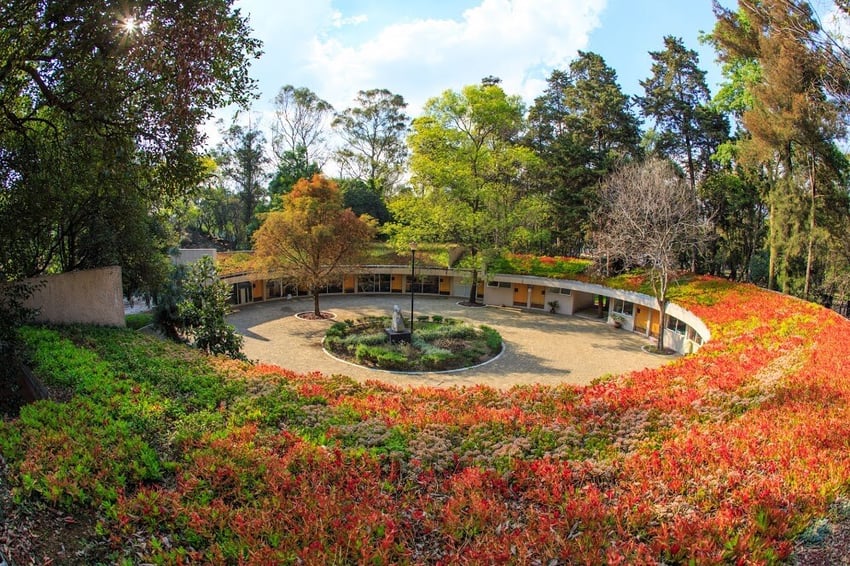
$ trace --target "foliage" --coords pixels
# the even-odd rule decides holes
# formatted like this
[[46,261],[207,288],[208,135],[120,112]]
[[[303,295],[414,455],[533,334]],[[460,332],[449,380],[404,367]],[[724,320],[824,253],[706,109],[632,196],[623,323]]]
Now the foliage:
[[365,216],[358,217],[349,209],[344,209],[342,196],[337,184],[317,174],[310,180],[302,179],[285,198],[284,211],[269,213],[254,238],[257,259],[271,268],[284,270],[293,281],[308,288],[314,296],[314,314],[320,317],[319,298],[320,287],[341,277],[341,268],[355,262],[362,248],[374,237],[373,220]]
[[169,207],[195,187],[202,170],[196,152],[204,140],[201,126],[215,109],[230,103],[245,103],[254,84],[247,73],[250,60],[259,54],[259,43],[250,37],[247,22],[228,0],[176,2],[135,2],[130,10],[123,2],[31,2],[22,0],[5,3],[0,10],[0,35],[5,46],[4,71],[0,80],[0,144],[3,148],[4,197],[0,203],[0,237],[4,242],[0,256],[1,269],[14,278],[44,273],[119,264],[125,268],[125,293],[153,289],[163,275],[162,253],[175,237],[168,228]]
[[140,329],[153,323],[154,314],[147,312],[145,313],[136,313],[125,315],[125,322],[127,327],[136,330]]
[[309,179],[315,174],[320,173],[329,155],[327,144],[327,122],[333,112],[333,107],[308,88],[284,85],[274,99],[275,117],[272,127],[272,149],[279,162],[279,171],[287,170],[283,166],[284,162],[297,165],[304,175],[293,180],[297,182],[300,178]]
[[175,266],[171,282],[160,294],[154,317],[156,326],[171,338],[188,341],[200,349],[213,354],[223,354],[234,358],[245,359],[241,351],[243,339],[225,319],[230,309],[229,303],[231,291],[228,285],[220,280],[215,264],[210,256],[203,256],[185,269],[181,266]]
[[501,335],[494,329],[483,325],[478,329],[467,324],[459,324],[441,318],[429,322],[427,316],[421,316],[409,343],[390,343],[385,331],[390,325],[390,319],[386,317],[358,321],[354,324],[335,323],[326,333],[324,345],[331,352],[345,359],[352,359],[360,364],[384,369],[397,370],[429,371],[455,369],[477,364],[501,351],[502,345]]
[[519,134],[523,127],[523,106],[519,97],[507,95],[500,86],[492,82],[464,87],[461,92],[448,91],[426,103],[424,115],[414,120],[409,139],[414,191],[402,194],[388,205],[396,221],[387,228],[394,242],[404,246],[411,241],[453,242],[463,246],[468,252],[466,259],[472,272],[469,302],[475,304],[478,272],[481,266],[479,252],[509,244],[514,229],[527,224],[538,209],[524,202],[524,179],[538,162],[532,152],[518,143]]
[[266,155],[265,138],[263,131],[249,119],[247,126],[243,126],[237,123],[238,113],[226,129],[220,121],[222,140],[217,146],[213,154],[222,176],[221,182],[227,182],[231,188],[231,192],[237,195],[240,205],[240,213],[235,228],[235,244],[238,249],[248,248],[250,241],[250,232],[253,227],[254,216],[260,206],[266,204],[266,182],[268,175],[266,170],[269,161]]
[[20,326],[28,322],[36,316],[37,312],[34,308],[27,306],[27,302],[41,285],[35,283],[19,281],[0,281],[0,359],[5,359],[9,355],[14,353],[18,339],[17,333]]
[[488,264],[488,273],[523,274],[553,278],[578,279],[584,279],[594,261],[589,259],[555,256],[537,256],[526,254],[503,253],[490,260]]
[[[578,254],[582,252],[588,233],[587,217],[596,205],[599,180],[622,162],[642,157],[638,119],[633,112],[631,99],[620,89],[615,71],[596,53],[579,51],[577,56],[570,64],[568,71],[554,70],[547,80],[547,87],[542,96],[537,98],[529,113],[529,144],[545,164],[535,182],[535,189],[548,196],[550,224],[553,232],[549,239],[557,238],[567,253]],[[555,242],[547,241],[544,249],[549,249]],[[512,246],[512,251],[521,251],[518,247]]]
[[181,330],[192,342],[197,347],[212,354],[225,354],[234,358],[245,358],[241,351],[243,339],[236,332],[234,327],[226,322],[226,316],[229,311],[230,287],[220,280],[212,259],[205,255],[190,266],[184,285],[185,297],[178,305],[178,315],[182,324]]
[[373,193],[381,198],[393,193],[397,184],[405,173],[407,154],[405,139],[409,124],[409,118],[404,112],[407,105],[403,97],[384,89],[373,89],[366,91],[359,90],[356,101],[358,105],[335,115],[332,126],[340,133],[344,143],[336,153],[343,174],[362,183]]
[[[339,376],[299,375],[276,367],[211,357],[128,330],[96,328],[32,329],[24,332],[42,378],[70,372],[78,377],[50,381],[88,384],[65,403],[39,402],[23,410],[21,419],[0,423],[0,445],[15,498],[24,505],[38,494],[74,516],[81,507],[98,507],[109,552],[95,562],[211,562],[434,563],[438,562],[771,563],[788,559],[796,536],[816,537],[833,500],[846,497],[850,466],[847,368],[836,352],[850,348],[847,321],[823,308],[748,286],[702,275],[677,285],[677,301],[707,323],[713,338],[697,353],[664,366],[601,379],[586,387],[519,386],[503,391],[481,386],[404,388],[377,382],[361,384]],[[167,391],[195,374],[207,376],[178,396]],[[215,394],[203,407],[191,405],[193,388]],[[334,325],[340,333],[352,324]]]

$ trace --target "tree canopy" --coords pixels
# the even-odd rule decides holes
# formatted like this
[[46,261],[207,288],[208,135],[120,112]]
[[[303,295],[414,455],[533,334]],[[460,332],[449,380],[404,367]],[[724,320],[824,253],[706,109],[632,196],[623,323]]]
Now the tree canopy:
[[230,103],[246,103],[252,94],[253,82],[248,75],[249,61],[259,55],[259,42],[250,37],[246,19],[226,0],[103,2],[13,0],[0,7],[0,147],[3,153],[0,162],[0,236],[6,244],[0,252],[0,277],[9,278],[118,263],[137,274],[157,272],[165,248],[173,240],[168,223],[170,204],[195,188],[203,169],[197,153],[205,137],[200,126],[210,118],[212,110]]
[[373,220],[367,216],[357,216],[349,209],[343,208],[343,196],[336,183],[318,174],[309,180],[303,179],[298,182],[290,193],[285,196],[283,210],[268,213],[263,223],[254,235],[254,246],[259,261],[265,266],[272,269],[282,269],[292,281],[309,289],[314,298],[314,315],[321,316],[319,297],[321,287],[341,279],[340,267],[356,262],[358,253],[374,236]]

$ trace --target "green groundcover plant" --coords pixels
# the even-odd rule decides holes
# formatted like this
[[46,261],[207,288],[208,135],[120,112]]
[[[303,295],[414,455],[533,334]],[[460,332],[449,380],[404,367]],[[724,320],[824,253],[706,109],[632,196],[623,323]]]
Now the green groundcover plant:
[[389,370],[422,371],[439,371],[456,369],[476,365],[491,359],[502,350],[502,338],[496,330],[485,325],[478,328],[454,319],[444,319],[440,314],[430,319],[423,317],[417,322],[409,341],[392,343],[385,330],[391,326],[390,317],[374,317],[353,321],[334,323],[327,332],[324,343],[325,348],[335,355],[362,365]]

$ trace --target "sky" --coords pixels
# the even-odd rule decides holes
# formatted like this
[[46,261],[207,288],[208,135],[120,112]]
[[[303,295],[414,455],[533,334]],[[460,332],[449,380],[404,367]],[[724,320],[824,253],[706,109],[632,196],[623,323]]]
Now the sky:
[[[448,89],[459,90],[488,76],[498,76],[506,93],[520,95],[529,106],[542,92],[553,69],[566,70],[579,50],[597,52],[617,73],[622,90],[629,95],[643,94],[639,82],[651,76],[650,51],[662,51],[664,35],[680,37],[688,48],[697,50],[710,89],[715,92],[722,78],[711,47],[699,43],[699,34],[710,31],[715,23],[710,0],[239,0],[234,5],[248,18],[255,35],[264,42],[264,55],[253,63],[251,74],[258,82],[258,97],[252,107],[252,122],[267,130],[273,120],[273,99],[282,86],[307,87],[339,111],[353,106],[358,91],[383,87],[405,98],[409,117],[418,117],[425,102]],[[216,116],[229,122],[236,108],[221,110]],[[212,127],[207,130],[212,144],[219,137]],[[725,6],[734,0],[722,0]]]
[[698,51],[701,65],[708,73],[709,88],[714,91],[721,78],[711,47],[699,44],[699,33],[712,30],[714,19],[710,0],[313,0],[237,0],[235,4],[248,18],[255,35],[264,42],[264,55],[252,65],[252,76],[259,81],[259,97],[253,108],[262,112],[271,107],[274,96],[285,84],[309,88],[340,111],[353,105],[357,91],[383,87],[406,98],[409,115],[418,116],[424,102],[448,89],[457,90],[491,75],[501,78],[506,93],[521,95],[529,104],[542,93],[552,69],[566,69],[578,50],[598,52],[618,74],[620,84],[628,95],[643,93],[638,81],[649,78],[651,61],[648,51],[662,50],[664,35],[680,36],[687,47]]

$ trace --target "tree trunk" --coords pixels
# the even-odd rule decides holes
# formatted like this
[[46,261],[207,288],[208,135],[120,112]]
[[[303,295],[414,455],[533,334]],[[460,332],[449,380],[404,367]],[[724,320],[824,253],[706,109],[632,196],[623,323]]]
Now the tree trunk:
[[816,222],[816,192],[814,162],[814,157],[811,155],[810,170],[810,222],[808,242],[807,259],[805,280],[804,293],[804,297],[808,299],[810,295],[812,270],[813,268],[813,248],[815,236]]
[[472,248],[470,253],[472,260],[473,267],[472,276],[472,281],[469,298],[469,303],[473,305],[477,304],[477,288],[478,284],[477,261],[477,249]]
[[769,212],[770,217],[769,234],[768,236],[769,250],[768,283],[767,288],[770,290],[775,290],[776,284],[776,267],[778,252],[778,246],[776,233],[778,229],[778,223],[775,217],[775,205],[772,199]]
[[314,316],[321,317],[320,305],[319,300],[319,287],[314,287],[312,292],[313,296],[314,308]]
[[659,328],[657,344],[657,348],[659,352],[664,352],[664,339],[666,324],[666,300],[664,301],[659,301],[660,312],[659,319]]

